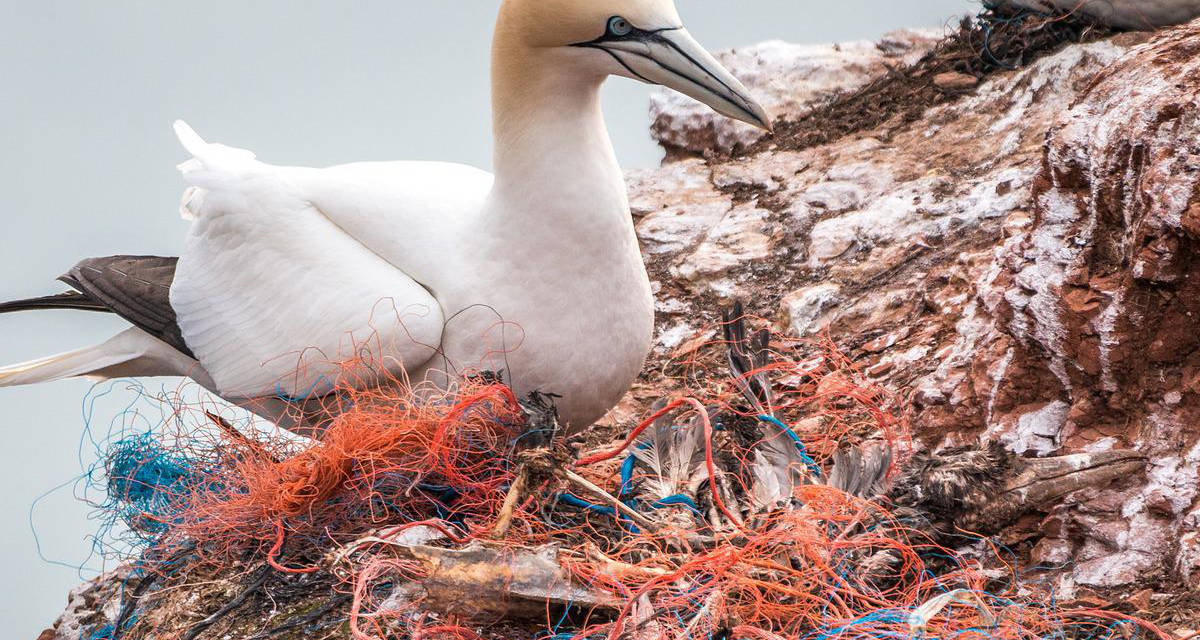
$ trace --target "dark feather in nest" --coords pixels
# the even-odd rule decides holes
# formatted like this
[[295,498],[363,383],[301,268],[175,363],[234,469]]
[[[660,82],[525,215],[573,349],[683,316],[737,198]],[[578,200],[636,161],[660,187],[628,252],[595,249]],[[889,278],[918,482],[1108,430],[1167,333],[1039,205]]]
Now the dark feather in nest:
[[742,394],[758,414],[771,415],[774,403],[771,381],[767,375],[766,369],[771,363],[771,354],[769,349],[770,331],[765,329],[749,334],[746,326],[744,308],[741,302],[737,300],[732,307],[723,313],[722,326],[730,371]]
[[518,402],[526,419],[526,427],[515,443],[517,450],[525,450],[535,448],[545,448],[550,446],[560,432],[560,425],[555,401],[559,396],[537,392],[531,392],[525,399]]
[[1010,456],[999,443],[992,443],[982,448],[964,447],[950,449],[937,453],[922,452],[914,455],[888,493],[890,500],[898,507],[906,507],[928,515],[934,520],[950,524],[964,514],[980,511],[997,493],[1003,485],[1011,466]]
[[851,447],[840,450],[834,455],[834,460],[827,484],[857,497],[871,499],[884,494],[888,488],[887,477],[891,469],[893,456],[890,446],[878,443],[859,447]]
[[[742,395],[753,411],[762,416],[774,417],[774,396],[768,370],[773,358],[769,347],[770,331],[765,329],[754,332],[748,331],[743,304],[739,301],[723,313],[722,327],[731,374]],[[802,484],[807,479],[807,468],[803,456],[790,436],[777,426],[767,423],[756,431],[761,435],[753,445],[753,459],[751,484],[755,511],[766,511],[790,499],[796,486]]]
[[[990,445],[982,449],[963,447],[936,453],[923,452],[914,455],[900,470],[897,478],[890,483],[888,477],[892,459],[891,449],[881,443],[861,447],[847,447],[835,454],[828,484],[858,497],[888,503],[888,512],[913,530],[923,533],[929,540],[941,544],[953,544],[954,523],[977,513],[988,499],[996,494],[1004,483],[1010,466],[1009,456],[1002,446]],[[893,549],[870,547],[849,549],[846,561],[855,565],[855,579],[876,588],[883,588],[893,583],[902,563],[901,558]],[[884,510],[863,521],[855,531],[869,531]],[[941,561],[934,556],[926,560],[935,563]]]

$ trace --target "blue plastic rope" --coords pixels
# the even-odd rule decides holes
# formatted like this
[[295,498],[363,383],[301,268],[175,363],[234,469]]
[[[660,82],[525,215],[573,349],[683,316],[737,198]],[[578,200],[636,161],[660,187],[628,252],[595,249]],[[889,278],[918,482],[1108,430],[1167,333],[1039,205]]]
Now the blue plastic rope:
[[563,493],[558,496],[559,500],[565,504],[586,510],[607,515],[616,516],[617,512],[614,508],[595,504],[588,502],[569,493]]
[[666,508],[673,506],[685,506],[698,515],[701,513],[695,502],[689,497],[683,494],[677,494],[656,501],[651,506],[656,509]]
[[800,453],[801,458],[809,468],[813,475],[819,479],[823,477],[822,471],[819,466],[809,455],[806,446],[800,437],[787,425],[773,416],[764,414],[757,417],[760,421],[769,423],[778,427],[792,439]]
[[623,463],[620,469],[620,478],[621,482],[618,496],[621,497],[632,491],[633,476],[636,458],[633,454],[629,454]]

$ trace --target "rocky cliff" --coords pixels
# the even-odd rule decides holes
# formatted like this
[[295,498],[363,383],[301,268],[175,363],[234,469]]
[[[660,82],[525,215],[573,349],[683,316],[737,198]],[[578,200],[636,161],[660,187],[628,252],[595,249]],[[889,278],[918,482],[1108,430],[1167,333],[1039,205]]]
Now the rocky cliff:
[[[637,225],[659,296],[658,370],[679,358],[714,326],[714,310],[737,296],[796,336],[826,334],[878,382],[908,396],[918,437],[930,449],[997,439],[1019,456],[1043,456],[1130,446],[1150,454],[1148,474],[1068,497],[1005,535],[1006,542],[1032,544],[1034,565],[1070,567],[1060,575],[1065,591],[1148,583],[1200,585],[1200,507],[1197,503],[1200,431],[1200,152],[1200,22],[1155,35],[1125,34],[1060,48],[1019,69],[976,77],[942,73],[933,83],[955,95],[912,119],[899,116],[820,145],[758,139],[757,134],[661,96],[654,101],[654,133],[673,154],[661,168],[630,175]],[[871,47],[860,43],[822,48],[769,43],[727,53],[724,58],[782,112],[781,120],[800,121],[815,103],[835,108],[853,101],[823,98],[824,91],[851,91],[933,46],[924,35],[904,32]],[[806,74],[810,68],[832,69],[830,76]]]
[[[663,166],[628,175],[634,216],[658,300],[658,343],[644,378],[607,421],[622,430],[667,390],[678,368],[715,336],[720,310],[737,298],[783,332],[802,337],[827,337],[871,379],[905,398],[919,447],[930,450],[997,441],[1017,456],[1032,457],[1133,448],[1149,456],[1147,472],[1057,499],[999,536],[1030,567],[1040,567],[1065,599],[1097,597],[1161,610],[1200,586],[1200,271],[1200,26],[1199,22],[1152,35],[1071,31],[1069,41],[985,65],[942,64],[962,51],[926,33],[896,33],[879,42],[806,47],[772,42],[722,54],[723,61],[776,111],[779,135],[771,139],[665,94],[654,99],[652,131],[669,153]],[[44,638],[79,638],[106,609],[115,616],[121,589],[115,574],[75,593],[68,613]]]

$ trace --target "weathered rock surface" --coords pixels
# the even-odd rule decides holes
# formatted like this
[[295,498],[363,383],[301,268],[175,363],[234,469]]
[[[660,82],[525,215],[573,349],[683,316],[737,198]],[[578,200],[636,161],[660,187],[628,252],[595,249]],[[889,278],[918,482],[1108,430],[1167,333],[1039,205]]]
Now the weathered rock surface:
[[[819,100],[835,92],[855,89],[882,75],[888,67],[912,63],[936,44],[941,34],[931,30],[905,30],[888,34],[879,42],[862,41],[825,45],[799,45],[776,41],[721,52],[716,55],[751,91],[774,118],[786,118],[800,114]],[[759,129],[718,116],[706,107],[675,92],[660,89],[651,97],[652,134],[671,153],[700,154],[713,151],[725,152],[748,146],[766,135]]]
[[[659,296],[659,371],[708,332],[722,303],[737,296],[793,334],[826,333],[884,385],[909,394],[919,438],[931,448],[997,439],[1017,454],[1036,457],[1134,446],[1150,457],[1148,473],[1102,489],[1077,492],[1046,508],[1045,518],[1005,534],[1011,544],[1028,543],[1043,562],[1070,560],[1063,587],[1113,587],[1149,580],[1188,580],[1200,588],[1198,473],[1200,466],[1200,209],[1200,29],[1200,22],[1153,36],[1132,34],[1062,49],[1020,70],[994,75],[962,98],[930,109],[915,123],[894,122],[812,149],[775,148],[730,159],[684,159],[629,176],[638,228]],[[670,149],[737,148],[737,131],[658,99],[654,131]],[[804,63],[783,59],[780,44],[727,53],[725,59],[739,69],[756,68],[763,77],[783,78]],[[872,55],[857,45],[845,54],[847,66]]]
[[1036,389],[1001,388],[994,396],[993,416],[1011,415],[1018,406],[1042,405],[1063,407],[1053,420],[1061,447],[1108,447],[1114,440],[1138,445],[1152,459],[1148,480],[1111,497],[1079,496],[1078,509],[1060,508],[1055,526],[1076,539],[1093,527],[1103,528],[1105,539],[1084,535],[1077,557],[1076,579],[1086,584],[1125,584],[1172,564],[1184,569],[1191,565],[1189,550],[1174,548],[1182,535],[1197,525],[1197,470],[1200,465],[1200,433],[1195,429],[1200,412],[1200,171],[1200,30],[1195,26],[1173,32],[1134,50],[1097,76],[1095,83],[1051,129],[1042,166],[1033,188],[1032,222],[1024,233],[1015,235],[998,254],[998,276],[986,286],[987,312],[1001,324],[1004,333],[987,350],[1026,363],[1024,376],[1044,382]]

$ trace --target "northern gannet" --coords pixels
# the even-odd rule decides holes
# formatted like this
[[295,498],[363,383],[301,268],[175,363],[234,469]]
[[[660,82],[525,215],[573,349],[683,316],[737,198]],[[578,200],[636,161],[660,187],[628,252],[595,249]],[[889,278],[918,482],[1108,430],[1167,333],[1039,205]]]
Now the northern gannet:
[[653,295],[632,223],[622,171],[617,163],[600,109],[600,86],[610,74],[674,88],[727,116],[769,129],[769,117],[742,85],[685,31],[672,0],[505,0],[500,8],[493,44],[494,175],[465,165],[427,162],[360,163],[321,169],[274,166],[258,161],[252,152],[207,143],[180,121],[175,132],[193,159],[180,166],[188,185],[180,212],[193,221],[181,258],[124,256],[84,260],[61,279],[77,292],[1,305],[0,311],[65,308],[116,313],[135,325],[100,345],[0,369],[0,387],[75,377],[188,376],[228,400],[297,431],[315,430],[311,409],[340,384],[370,386],[395,375],[445,385],[469,370],[501,372],[519,395],[534,391],[557,395],[561,420],[578,431],[603,416],[631,386],[652,346]]

